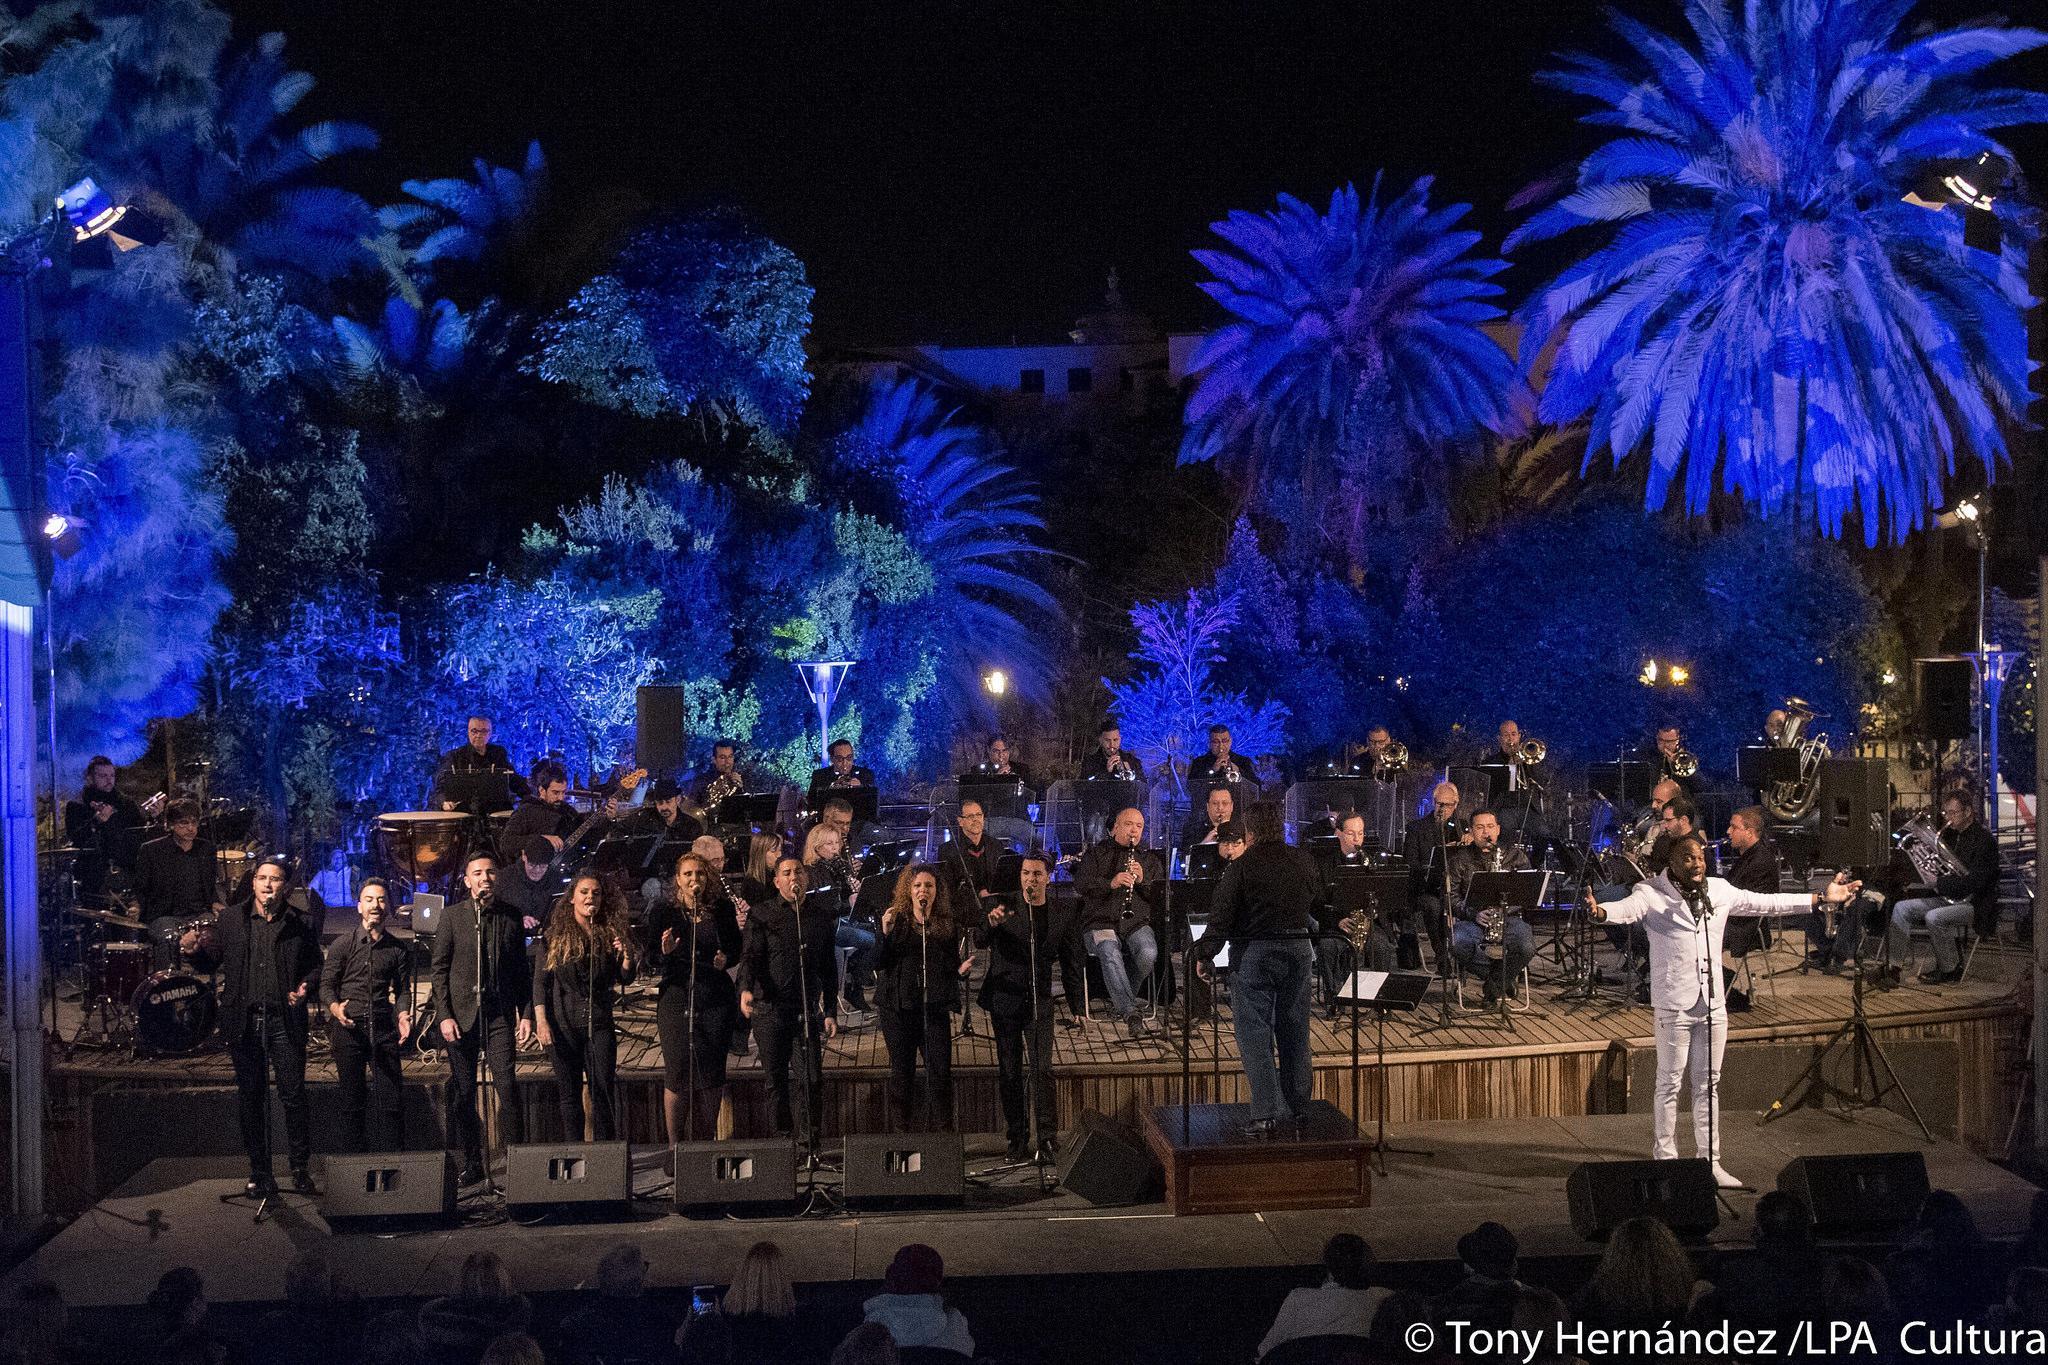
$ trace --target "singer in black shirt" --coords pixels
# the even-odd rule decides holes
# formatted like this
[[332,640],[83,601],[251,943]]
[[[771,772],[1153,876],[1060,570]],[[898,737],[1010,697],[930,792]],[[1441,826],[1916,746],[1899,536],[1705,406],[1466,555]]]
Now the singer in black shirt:
[[304,1075],[308,1028],[307,998],[317,987],[321,964],[320,946],[304,916],[290,906],[283,894],[288,872],[282,862],[271,859],[259,863],[251,876],[251,898],[226,908],[218,924],[222,977],[219,1018],[236,1079],[241,1136],[252,1168],[246,1192],[255,1197],[275,1191],[271,1161],[268,1085],[274,1083],[284,1112],[293,1187],[301,1194],[317,1194],[310,1171],[311,1143]]
[[[1009,1161],[1018,1162],[1039,1154],[1054,1156],[1054,1098],[1051,1085],[1053,951],[1050,940],[1050,859],[1037,850],[1025,854],[1019,869],[1020,891],[992,903],[978,937],[991,951],[980,1000],[993,1025],[998,1063],[998,1085],[1005,1118]],[[1025,1070],[1028,1039],[1030,1076]]]
[[[671,1143],[713,1137],[719,1103],[726,1091],[728,1046],[739,1014],[739,998],[728,969],[738,968],[744,945],[733,898],[721,893],[716,873],[704,856],[692,850],[678,860],[667,893],[649,908],[647,924],[660,974],[656,1024],[664,1061],[664,1112]],[[774,897],[757,893],[744,895],[750,911]]]
[[[836,1037],[836,951],[834,945],[838,898],[832,894],[806,896],[807,867],[794,856],[783,856],[774,866],[775,897],[751,907],[744,935],[740,1011],[753,1022],[772,1099],[775,1130],[779,1137],[800,1128],[802,1141],[815,1153],[820,1139],[821,1117],[818,1102],[822,1089],[822,1043]],[[791,1062],[804,1068],[792,1095]]]
[[343,1130],[347,1145],[354,1151],[403,1151],[403,1078],[401,1049],[411,1030],[410,954],[406,945],[388,932],[389,890],[383,877],[366,878],[356,900],[360,923],[336,940],[328,953],[321,977],[321,999],[328,1016],[328,1036],[337,1074]]
[[[891,1121],[895,1131],[951,1131],[955,1126],[951,1072],[951,1013],[959,998],[959,974],[968,959],[936,869],[926,864],[912,864],[897,878],[892,901],[882,915],[877,964],[876,1007],[890,1059]],[[922,1101],[914,1104],[916,1065],[921,1054],[927,1075]]]
[[487,1060],[499,1101],[499,1120],[508,1144],[525,1141],[524,1116],[515,1069],[516,1047],[523,1047],[533,1035],[532,982],[523,927],[517,913],[496,903],[497,863],[489,851],[472,854],[465,864],[464,884],[470,898],[447,907],[431,958],[432,996],[439,1032],[449,1054],[449,1134],[463,1149],[462,1184],[478,1184],[485,1178],[483,1132],[477,1092],[479,1056]]
[[614,1141],[619,1123],[616,1089],[617,1043],[615,1009],[621,988],[634,979],[638,957],[623,895],[608,888],[594,872],[579,873],[551,912],[542,946],[534,964],[535,1030],[548,1055],[555,1078],[564,1139],[572,1142],[584,1140],[583,1089],[587,1077],[591,1098],[590,1126],[594,1141]]

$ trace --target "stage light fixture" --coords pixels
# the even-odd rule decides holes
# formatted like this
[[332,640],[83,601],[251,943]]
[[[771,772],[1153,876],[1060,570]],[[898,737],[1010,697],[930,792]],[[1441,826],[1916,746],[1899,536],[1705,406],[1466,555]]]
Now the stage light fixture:
[[1682,665],[1674,664],[1667,669],[1667,677],[1671,686],[1680,687],[1687,685],[1690,679],[1690,672],[1688,668]]
[[80,535],[81,523],[62,513],[52,513],[43,524],[42,533],[51,546],[52,552],[58,559],[68,559],[77,553],[82,546],[82,539]]
[[1910,190],[1903,196],[1904,202],[1939,213],[1953,206],[1963,212],[1965,245],[1973,249],[1997,253],[2002,246],[2002,230],[1994,210],[1998,192],[2011,182],[2012,166],[2002,155],[1987,151],[1974,158],[1941,159],[1925,163]]
[[1639,674],[1639,682],[1645,686],[1655,686],[1660,675],[1660,664],[1653,658],[1645,662]]
[[110,194],[89,177],[78,182],[57,197],[56,204],[73,230],[75,246],[101,238],[123,253],[163,241],[163,226],[149,215],[122,204],[116,204]]
[[991,695],[999,698],[1005,695],[1008,689],[1009,681],[1005,672],[999,669],[992,669],[985,675],[983,680],[985,688]]

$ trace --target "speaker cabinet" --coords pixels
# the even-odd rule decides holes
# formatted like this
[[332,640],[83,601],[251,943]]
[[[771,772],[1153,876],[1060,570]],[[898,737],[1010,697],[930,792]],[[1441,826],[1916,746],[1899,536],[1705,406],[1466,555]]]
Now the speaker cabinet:
[[1891,852],[1888,767],[1882,759],[1823,759],[1819,773],[1819,818],[1818,860],[1824,867],[1882,869],[1888,865]]
[[1579,1235],[1590,1240],[1604,1240],[1619,1224],[1638,1216],[1651,1215],[1665,1222],[1681,1237],[1702,1238],[1717,1226],[1719,1219],[1714,1178],[1708,1161],[1698,1158],[1663,1160],[1638,1160],[1583,1163],[1572,1170],[1566,1183],[1572,1226]]
[[849,1135],[845,1140],[844,1194],[849,1205],[963,1203],[965,1194],[964,1145],[958,1133],[888,1134]]
[[1076,1129],[1063,1140],[1057,1177],[1062,1188],[1095,1206],[1120,1206],[1147,1202],[1164,1182],[1160,1166],[1140,1138],[1097,1111],[1083,1111]]
[[678,1210],[715,1210],[786,1211],[795,1203],[797,1191],[797,1159],[795,1142],[786,1138],[755,1141],[691,1142],[676,1144],[674,1198]]
[[1836,1237],[1888,1234],[1916,1217],[1930,1189],[1924,1155],[1917,1150],[1885,1153],[1801,1156],[1788,1163],[1777,1177],[1778,1190],[1797,1196],[1812,1213],[1817,1235]]
[[631,1200],[630,1147],[625,1141],[551,1144],[514,1144],[507,1148],[506,1203],[513,1206],[626,1205]]
[[685,759],[684,690],[681,686],[643,685],[636,688],[635,763],[654,777],[678,777],[681,773]]
[[1916,691],[1916,723],[1925,738],[1939,742],[1959,740],[1974,735],[1974,665],[1968,658],[1936,657],[1915,659]]
[[427,1152],[413,1152],[329,1155],[323,1157],[320,1213],[330,1223],[358,1219],[438,1218],[453,1214],[456,1202],[455,1172],[449,1152],[438,1150]]

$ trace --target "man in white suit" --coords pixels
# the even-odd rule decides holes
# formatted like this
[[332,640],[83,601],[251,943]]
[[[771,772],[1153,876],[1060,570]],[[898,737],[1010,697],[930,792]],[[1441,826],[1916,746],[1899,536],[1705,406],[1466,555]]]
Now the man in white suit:
[[1718,1080],[1728,1028],[1721,960],[1723,937],[1729,917],[1798,914],[1849,901],[1862,887],[1839,874],[1823,893],[1760,894],[1741,891],[1723,879],[1707,877],[1704,840],[1697,834],[1687,834],[1671,843],[1667,869],[1639,885],[1625,898],[1598,904],[1589,893],[1586,902],[1593,920],[1619,924],[1642,923],[1650,945],[1649,987],[1656,1024],[1658,1075],[1655,1093],[1653,1158],[1676,1158],[1677,1103],[1681,1084],[1690,1076],[1697,1153],[1710,1161],[1718,1185],[1738,1189],[1743,1183],[1722,1167],[1718,1147]]

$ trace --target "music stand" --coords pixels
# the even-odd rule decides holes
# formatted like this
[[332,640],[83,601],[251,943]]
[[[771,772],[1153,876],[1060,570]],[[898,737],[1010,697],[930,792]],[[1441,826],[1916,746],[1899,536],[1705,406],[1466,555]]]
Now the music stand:
[[1631,809],[1642,807],[1650,801],[1654,789],[1655,773],[1651,764],[1640,759],[1591,764],[1588,770],[1588,784],[1595,793],[1606,796],[1615,805]]
[[1507,973],[1505,941],[1506,916],[1513,912],[1527,916],[1542,903],[1550,873],[1546,868],[1475,872],[1468,879],[1462,906],[1471,912],[1467,917],[1476,923],[1478,911],[1484,908],[1498,909],[1503,914],[1503,942],[1500,960],[1499,1005],[1500,1022],[1512,1031],[1514,1026],[1507,1007],[1512,988]]
[[1390,973],[1354,969],[1336,997],[1339,1003],[1350,1009],[1352,1108],[1355,1120],[1360,1108],[1359,1013],[1370,1008],[1377,1015],[1376,1060],[1379,1093],[1375,1137],[1372,1144],[1380,1176],[1387,1176],[1386,1156],[1390,1152],[1434,1158],[1431,1150],[1393,1147],[1386,1141],[1386,1116],[1388,1104],[1385,1031],[1388,1012],[1416,1012],[1433,979],[1421,973]]
[[846,801],[852,808],[854,825],[877,823],[879,810],[879,789],[869,785],[855,787],[816,787],[810,793],[816,804],[816,809],[821,810],[827,801],[837,799]]
[[1026,808],[1037,799],[1015,774],[998,774],[970,771],[959,774],[956,779],[960,800],[973,799],[982,804],[985,814],[991,817],[1018,819],[1026,818]]
[[1222,876],[1223,862],[1219,845],[1212,843],[1196,845],[1188,849],[1186,856],[1184,880],[1193,881],[1213,880]]
[[1801,751],[1796,748],[1752,745],[1738,750],[1737,773],[1740,785],[1763,791],[1776,784],[1797,782],[1801,774]]
[[779,792],[739,793],[727,798],[716,807],[721,818],[717,823],[721,826],[743,825],[754,831],[761,831],[774,826],[781,797]]
[[460,810],[471,814],[482,815],[511,808],[515,805],[510,788],[511,770],[493,767],[455,770],[446,775],[440,794],[442,800],[455,802]]

